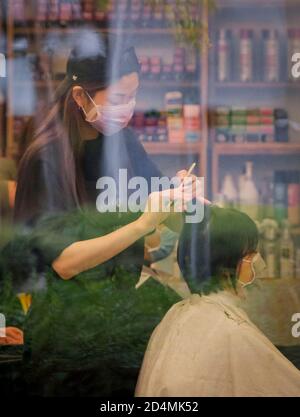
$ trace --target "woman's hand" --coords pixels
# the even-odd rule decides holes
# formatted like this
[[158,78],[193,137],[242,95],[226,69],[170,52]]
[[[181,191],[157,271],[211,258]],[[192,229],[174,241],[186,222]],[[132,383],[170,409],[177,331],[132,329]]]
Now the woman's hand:
[[195,198],[204,204],[208,205],[212,203],[203,196],[203,191],[202,187],[196,182],[200,179],[195,175],[191,173],[188,177],[187,175],[188,171],[186,170],[181,170],[176,173],[177,178],[178,176],[184,186],[182,187],[185,191],[186,189],[185,193],[186,195],[184,199],[186,204],[188,198],[193,199]]
[[166,192],[152,192],[148,197],[144,212],[141,216],[137,221],[138,225],[145,234],[147,234],[154,230],[162,223],[167,219],[171,212],[170,205],[170,199]]

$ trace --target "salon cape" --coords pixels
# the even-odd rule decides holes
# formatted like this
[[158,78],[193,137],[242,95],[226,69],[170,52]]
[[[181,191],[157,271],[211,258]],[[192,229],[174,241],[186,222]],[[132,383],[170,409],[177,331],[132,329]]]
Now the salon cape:
[[226,292],[222,292],[201,297],[196,294],[174,305],[168,312],[152,334],[145,355],[137,385],[135,395],[139,397],[149,396],[160,397],[184,396],[205,397],[237,397],[300,396],[300,373],[274,346],[249,319],[245,312],[237,307],[238,297]]

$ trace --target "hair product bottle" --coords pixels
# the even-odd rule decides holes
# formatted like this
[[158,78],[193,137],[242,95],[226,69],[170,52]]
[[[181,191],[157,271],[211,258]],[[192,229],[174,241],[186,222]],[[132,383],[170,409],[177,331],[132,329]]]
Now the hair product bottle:
[[239,58],[240,82],[248,82],[253,81],[253,32],[250,30],[246,30],[244,29],[240,31],[239,54]]
[[263,32],[264,40],[264,80],[267,82],[275,82],[279,81],[280,70],[279,69],[279,45],[278,34],[276,30],[267,30]]
[[273,219],[264,219],[261,224],[261,229],[263,237],[262,248],[263,246],[263,256],[266,263],[268,272],[267,276],[270,278],[276,278],[278,275],[278,247],[277,243],[278,229],[278,223]]
[[291,236],[289,224],[286,220],[283,225],[281,240],[280,245],[280,278],[294,278],[294,244]]
[[259,208],[259,194],[255,184],[253,180],[253,164],[251,161],[247,161],[245,167],[245,174],[240,177],[239,184],[239,202],[240,210],[244,212],[250,216],[254,220],[258,220]]

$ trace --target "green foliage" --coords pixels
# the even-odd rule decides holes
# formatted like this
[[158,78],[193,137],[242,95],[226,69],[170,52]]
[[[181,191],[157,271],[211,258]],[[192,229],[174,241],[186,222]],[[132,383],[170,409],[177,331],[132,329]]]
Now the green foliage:
[[[166,0],[145,0],[154,8],[157,6],[163,7],[169,26],[174,29],[176,38],[178,42],[183,42],[196,48],[200,48],[202,38],[208,46],[209,42],[209,38],[207,25],[203,25],[202,16],[202,10],[206,2],[210,12],[215,9],[215,0],[186,0],[188,1],[176,0],[172,1]],[[196,13],[192,15],[190,13],[189,6],[196,6]]]
[[[33,230],[12,231],[10,240],[6,238],[6,245],[2,248],[0,263],[0,307],[9,319],[9,325],[17,325],[22,328],[24,319],[26,367],[25,374],[31,394],[54,395],[111,395],[118,392],[133,394],[140,365],[151,333],[167,311],[179,298],[174,292],[151,280],[136,291],[135,286],[139,276],[143,255],[143,239],[111,260],[68,281],[60,279],[51,268],[51,261],[69,244],[75,241],[82,240],[104,235],[134,220],[139,214],[98,213],[93,209],[88,209],[44,217]],[[33,290],[33,301],[31,310],[25,318],[16,295],[17,290],[29,277],[31,281],[40,277],[38,266],[41,261],[46,265],[46,276],[47,284],[43,290]]]
[[[33,308],[28,318],[26,329],[28,345],[32,356],[28,366],[27,374],[30,381],[42,381],[44,395],[111,395],[118,391],[133,394],[136,379],[150,335],[170,307],[179,300],[176,294],[152,280],[136,291],[134,277],[120,267],[113,277],[97,280],[97,273],[84,274],[70,282],[58,282],[49,271],[49,284],[47,292],[34,294]],[[81,378],[87,378],[85,384],[81,383]]]
[[[209,43],[208,28],[204,26],[201,19],[202,13],[201,8],[207,3],[209,11],[215,10],[215,0],[172,0],[174,1],[166,0],[145,0],[146,3],[153,8],[159,6],[163,8],[169,26],[175,30],[175,35],[178,42],[183,42],[200,49],[201,39],[204,39],[207,44]],[[106,11],[109,5],[109,0],[96,0],[97,4],[100,10]],[[197,9],[196,15],[191,16],[188,7],[190,4],[196,5]]]
[[0,313],[4,314],[6,319],[6,325],[16,327],[22,329],[24,324],[25,318],[21,305],[17,297],[13,287],[11,276],[8,274],[2,279],[0,287]]

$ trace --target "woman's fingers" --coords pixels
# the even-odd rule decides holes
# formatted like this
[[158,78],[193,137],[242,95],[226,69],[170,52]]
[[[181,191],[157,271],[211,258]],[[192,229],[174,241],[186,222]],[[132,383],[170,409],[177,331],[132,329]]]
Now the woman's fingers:
[[181,170],[177,172],[176,175],[178,177],[181,179],[183,179],[185,176],[186,178],[186,176],[188,172],[187,170]]

